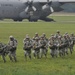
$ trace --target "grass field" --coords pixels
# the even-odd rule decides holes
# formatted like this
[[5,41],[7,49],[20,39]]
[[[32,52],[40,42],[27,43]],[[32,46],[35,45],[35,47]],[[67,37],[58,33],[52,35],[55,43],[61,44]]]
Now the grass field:
[[[75,33],[75,17],[73,16],[69,16],[65,17],[64,15],[63,17],[55,16],[57,17],[53,16],[51,17],[53,18],[57,21],[55,22],[45,22],[41,21],[37,22],[31,22],[33,23],[25,21],[21,22],[14,22],[10,20],[1,21],[0,24],[0,42],[7,43],[9,39],[9,36],[12,35],[18,40],[18,44],[17,55],[18,62],[17,63],[13,62],[10,61],[7,55],[7,58],[6,56],[7,62],[5,63],[4,64],[2,58],[0,58],[0,75],[75,75],[75,50],[72,55],[70,54],[67,56],[60,58],[62,57],[55,58],[51,58],[51,57],[48,52],[48,57],[47,59],[43,57],[42,59],[33,59],[29,60],[28,58],[27,62],[24,58],[24,53],[22,47],[23,49],[23,40],[26,34],[29,34],[31,38],[33,37],[36,32],[38,32],[40,36],[42,33],[46,33],[47,37],[49,38],[51,34],[55,34],[56,32],[56,30],[60,30],[62,35],[63,34],[66,32],[70,33],[68,34],[73,33]],[[49,51],[50,53],[50,50]]]

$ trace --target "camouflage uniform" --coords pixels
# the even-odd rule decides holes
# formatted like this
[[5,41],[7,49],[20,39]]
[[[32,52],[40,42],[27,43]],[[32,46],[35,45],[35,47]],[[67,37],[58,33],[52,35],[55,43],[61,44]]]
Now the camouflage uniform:
[[64,46],[63,37],[60,36],[58,40],[59,44],[58,46],[59,52],[59,56],[63,56],[64,54]]
[[23,42],[24,43],[24,47],[23,47],[26,59],[27,57],[28,55],[31,60],[31,54],[32,42],[30,38],[28,37],[30,36],[26,36],[26,37]]
[[40,38],[39,36],[38,33],[35,33],[34,39],[38,38],[39,41]]
[[18,44],[16,39],[12,36],[8,37],[10,38],[8,44],[8,45],[10,48],[9,54],[8,54],[11,61],[13,61],[13,57],[16,63],[17,60],[16,58],[16,54],[17,44]]
[[68,44],[69,42],[69,47],[68,47],[70,50],[71,55],[73,51],[74,42],[72,38],[68,35],[67,34]]
[[40,46],[39,39],[40,38],[36,37],[34,42],[33,43],[33,52],[35,59],[36,57],[39,58]]
[[63,37],[63,38],[64,50],[64,55],[67,54],[68,56],[68,52],[69,42],[65,34]]
[[51,51],[50,53],[52,57],[56,56],[57,58],[57,48],[56,43],[54,37],[55,36],[52,36],[49,41],[48,44]]
[[56,40],[58,40],[59,37],[61,37],[60,31],[58,29],[55,35]]
[[48,38],[47,38],[45,33],[43,33],[42,37],[43,35],[43,37],[46,42],[46,49],[48,52]]
[[6,52],[4,48],[5,48],[5,45],[2,43],[0,43],[0,54],[2,57],[5,64],[6,60],[5,57],[6,53]]
[[43,54],[44,54],[46,58],[47,56],[47,44],[46,39],[42,36],[40,40],[40,54],[42,59]]
[[73,47],[75,43],[75,35],[72,33],[70,37],[73,42]]

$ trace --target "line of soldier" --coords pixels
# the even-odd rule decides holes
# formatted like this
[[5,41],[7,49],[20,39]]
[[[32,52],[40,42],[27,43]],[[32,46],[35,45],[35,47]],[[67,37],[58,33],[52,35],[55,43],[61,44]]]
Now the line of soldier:
[[23,41],[24,47],[23,47],[25,54],[25,56],[26,60],[28,55],[31,60],[31,49],[32,51],[32,52],[35,58],[42,58],[44,54],[45,57],[47,57],[48,47],[50,49],[50,53],[52,57],[57,57],[59,53],[60,58],[61,56],[65,56],[67,54],[68,56],[68,50],[70,50],[71,55],[74,50],[73,48],[75,43],[75,35],[73,33],[70,35],[67,33],[66,32],[63,36],[61,35],[59,29],[54,36],[52,33],[51,36],[49,39],[47,38],[45,33],[42,34],[42,36],[39,36],[37,32],[34,37],[32,38],[34,39],[29,38],[29,34],[28,36],[27,34]]
[[[43,33],[40,37],[37,32],[36,34],[35,32],[35,36],[31,39],[28,34],[26,35],[23,41],[24,47],[23,45],[24,55],[27,60],[27,58],[28,56],[31,60],[32,56],[31,58],[31,53],[33,53],[34,58],[42,58],[44,54],[45,57],[47,57],[47,53],[50,48],[50,53],[52,57],[57,57],[59,53],[59,56],[65,56],[67,54],[68,56],[68,50],[70,50],[71,55],[74,50],[73,47],[74,49],[75,39],[75,35],[73,33],[70,35],[67,33],[66,32],[63,36],[61,35],[59,29],[54,36],[52,33],[49,39],[47,38],[45,33]],[[12,36],[11,37],[10,35],[9,40],[7,45],[5,44],[0,43],[0,54],[2,57],[5,63],[6,61],[5,56],[8,55],[11,61],[15,61],[16,62],[17,61],[16,54],[17,47],[18,43],[16,39]]]

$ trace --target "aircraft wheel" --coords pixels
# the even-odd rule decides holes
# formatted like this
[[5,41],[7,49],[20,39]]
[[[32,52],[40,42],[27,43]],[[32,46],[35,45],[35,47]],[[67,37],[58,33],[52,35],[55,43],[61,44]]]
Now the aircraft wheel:
[[19,21],[16,19],[14,19],[14,21]]
[[33,20],[29,19],[29,22],[37,22],[39,20]]
[[34,20],[34,22],[37,22],[39,20]]
[[17,20],[21,22],[23,20],[21,19],[19,20]]

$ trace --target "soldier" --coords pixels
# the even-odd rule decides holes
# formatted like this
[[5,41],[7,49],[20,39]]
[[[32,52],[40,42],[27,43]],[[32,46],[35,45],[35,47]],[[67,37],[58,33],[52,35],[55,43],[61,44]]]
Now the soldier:
[[37,37],[39,40],[40,38],[39,36],[38,33],[35,33],[34,39]]
[[44,39],[46,42],[46,50],[48,53],[48,38],[47,38],[45,33],[42,34],[42,35]]
[[32,42],[28,35],[26,35],[26,37],[23,41],[24,47],[23,48],[25,51],[24,50],[25,54],[25,59],[26,57],[26,60],[28,55],[31,60],[31,54]]
[[66,36],[68,40],[69,45],[68,47],[70,50],[71,55],[73,51],[74,42],[72,38],[72,37],[67,34]]
[[58,44],[59,54],[60,57],[64,55],[64,47],[63,38],[64,37],[60,36],[58,38],[59,46]]
[[56,56],[57,58],[57,46],[56,45],[54,36],[52,35],[50,39],[49,40],[48,44],[51,51],[51,53],[50,53],[52,57]]
[[70,36],[70,37],[73,41],[73,46],[75,43],[75,36],[72,32]]
[[2,56],[4,63],[6,62],[5,55],[6,55],[6,51],[4,50],[5,46],[3,43],[0,43],[0,55]]
[[15,62],[17,61],[16,56],[16,51],[18,42],[17,41],[13,36],[10,36],[9,38],[8,45],[10,48],[9,54],[8,54],[11,61],[13,61],[13,57]]
[[41,36],[40,43],[40,51],[41,59],[44,53],[45,57],[47,57],[47,47],[46,49],[47,43],[44,37],[44,36]]
[[59,36],[61,36],[60,31],[58,29],[55,35],[56,38],[58,39]]
[[48,38],[47,38],[45,33],[42,34],[42,35],[44,39],[44,40],[48,41]]
[[68,51],[69,43],[66,35],[64,33],[63,37],[64,49],[64,54],[65,56],[65,52],[68,56]]
[[34,42],[33,43],[33,48],[34,52],[33,52],[35,59],[36,57],[39,58],[40,46],[39,39],[40,38],[36,37]]

